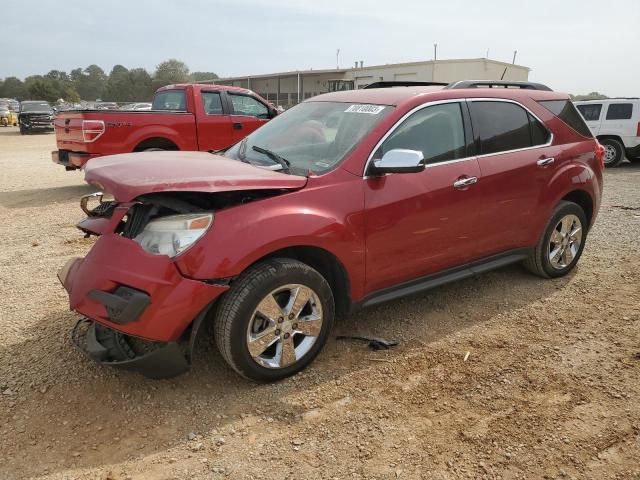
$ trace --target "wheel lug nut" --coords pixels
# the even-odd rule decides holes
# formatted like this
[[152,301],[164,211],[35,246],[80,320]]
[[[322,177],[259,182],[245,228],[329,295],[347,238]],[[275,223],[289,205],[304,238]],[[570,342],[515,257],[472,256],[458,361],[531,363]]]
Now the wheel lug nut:
[[289,320],[290,319],[293,319],[294,317],[294,313],[293,315],[292,313],[288,315]]
[[290,335],[289,333],[285,333],[284,336],[285,339],[288,339]]
[[276,329],[275,331],[275,335],[280,335],[281,331],[280,329]]
[[298,328],[298,324],[296,323],[295,322],[292,326],[293,329],[297,329]]
[[285,320],[284,319],[283,317],[279,317],[277,321],[279,322],[277,323],[281,323]]

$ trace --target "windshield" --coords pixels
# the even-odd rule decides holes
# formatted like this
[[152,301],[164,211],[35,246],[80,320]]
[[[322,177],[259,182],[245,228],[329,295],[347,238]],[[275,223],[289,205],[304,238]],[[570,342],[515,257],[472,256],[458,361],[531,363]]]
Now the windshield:
[[23,102],[21,105],[21,112],[45,111],[51,112],[52,110],[50,106],[47,102],[35,102],[31,103]]
[[[226,151],[224,155],[231,158],[246,161],[259,166],[275,166],[280,169],[279,162],[273,158],[274,154],[286,160],[294,174],[311,171],[319,175],[335,168],[346,156],[374,127],[392,108],[380,105],[370,105],[330,102],[304,102],[278,116]],[[270,155],[263,151],[269,149]]]

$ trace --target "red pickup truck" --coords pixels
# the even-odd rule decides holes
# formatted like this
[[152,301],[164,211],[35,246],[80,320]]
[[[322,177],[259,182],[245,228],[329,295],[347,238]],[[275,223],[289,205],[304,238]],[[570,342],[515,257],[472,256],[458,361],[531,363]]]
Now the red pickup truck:
[[177,84],[163,87],[156,92],[151,111],[87,110],[64,111],[56,115],[54,122],[58,149],[52,152],[52,160],[70,170],[80,169],[91,158],[107,155],[153,150],[177,150],[206,151],[223,149],[237,142],[276,115],[278,111],[263,98],[251,91],[243,88],[203,84]]

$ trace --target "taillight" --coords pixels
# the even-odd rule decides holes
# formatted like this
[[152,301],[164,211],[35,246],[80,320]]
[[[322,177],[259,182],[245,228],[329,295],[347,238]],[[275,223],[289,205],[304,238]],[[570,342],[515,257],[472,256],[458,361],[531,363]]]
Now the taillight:
[[595,155],[596,160],[600,163],[601,169],[604,169],[605,167],[604,159],[605,149],[599,142],[596,142]]
[[105,125],[103,121],[99,120],[82,120],[82,126],[83,140],[87,143],[93,142],[103,134],[105,130]]
[[638,122],[636,136],[640,137],[640,122]]

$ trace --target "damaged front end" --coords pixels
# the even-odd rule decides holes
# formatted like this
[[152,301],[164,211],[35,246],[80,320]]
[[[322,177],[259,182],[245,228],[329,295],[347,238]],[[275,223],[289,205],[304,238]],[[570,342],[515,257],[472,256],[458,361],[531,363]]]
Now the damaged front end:
[[[77,226],[87,236],[95,235],[99,237],[86,257],[70,259],[59,272],[58,277],[69,295],[71,309],[83,315],[72,330],[72,341],[77,348],[100,364],[138,372],[149,378],[170,378],[185,372],[190,366],[195,339],[202,323],[218,297],[229,289],[229,279],[195,280],[181,270],[173,259],[201,237],[189,237],[196,229],[202,237],[214,221],[214,212],[283,193],[283,189],[212,192],[158,192],[142,195],[126,203],[108,199],[100,192],[81,198],[81,208],[87,216]],[[198,228],[188,231],[186,237],[170,237],[176,241],[166,241],[166,223],[175,226],[176,218]]]

